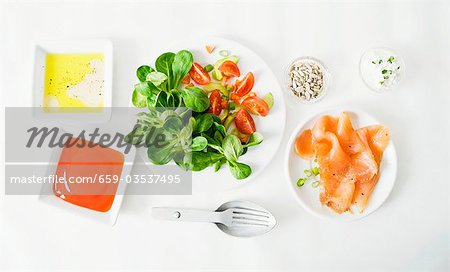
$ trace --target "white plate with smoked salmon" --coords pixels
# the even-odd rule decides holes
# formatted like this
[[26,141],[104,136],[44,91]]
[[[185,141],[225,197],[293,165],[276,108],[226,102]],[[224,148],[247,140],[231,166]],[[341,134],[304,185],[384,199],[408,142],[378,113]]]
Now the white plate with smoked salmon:
[[395,148],[390,135],[388,126],[384,125],[368,114],[359,110],[330,110],[316,115],[303,122],[293,131],[287,147],[285,169],[289,185],[300,204],[309,212],[323,219],[332,219],[342,221],[351,221],[368,215],[380,207],[390,194],[396,180],[397,164],[397,158]]

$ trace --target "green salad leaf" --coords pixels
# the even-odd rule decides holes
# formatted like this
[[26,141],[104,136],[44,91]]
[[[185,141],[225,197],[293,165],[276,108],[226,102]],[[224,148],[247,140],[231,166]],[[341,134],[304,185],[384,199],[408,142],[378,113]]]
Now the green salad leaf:
[[148,74],[147,73],[146,80],[152,82],[155,86],[159,86],[160,85],[164,82],[165,82],[168,77],[163,73],[159,72],[152,72]]
[[228,161],[228,165],[230,169],[233,176],[237,179],[242,179],[246,178],[251,175],[252,171],[251,167],[246,164],[237,162],[232,162]]
[[192,152],[191,170],[196,171],[200,171],[212,165],[223,158],[223,155],[221,154],[210,151],[204,152],[200,151],[202,152]]
[[263,140],[263,138],[262,134],[258,133],[259,132],[255,132],[251,134],[250,137],[249,141],[243,146],[246,147],[247,147],[259,145]]
[[173,76],[173,80],[170,85],[169,85],[171,89],[176,88],[177,88],[183,78],[187,75],[191,68],[193,63],[193,58],[192,53],[186,50],[180,50],[174,57],[172,67]]
[[154,69],[147,65],[141,65],[137,70],[136,74],[140,82],[145,82],[147,79],[147,75],[152,72],[154,71]]
[[226,159],[222,159],[218,161],[213,164],[214,170],[214,172],[218,172],[216,171],[220,170],[221,166],[227,162]]
[[223,152],[224,155],[227,160],[232,162],[236,162],[243,152],[243,148],[240,141],[238,137],[230,134],[225,137],[222,144]]
[[173,88],[171,82],[173,81],[173,77],[172,66],[174,61],[175,55],[174,53],[170,52],[166,52],[161,55],[156,59],[155,63],[155,67],[157,71],[166,75],[167,76],[167,80],[161,87],[166,91],[167,91]]
[[176,116],[170,116],[166,119],[165,119],[163,127],[166,130],[170,132],[176,133],[181,131],[183,125],[182,122],[181,118],[179,116],[175,115]]
[[214,120],[212,114],[208,113],[200,115],[195,119],[196,121],[196,123],[194,131],[198,133],[201,133],[210,129],[214,122]]
[[142,108],[147,106],[147,97],[142,95],[136,90],[134,90],[132,96],[132,102],[134,106],[138,108]]
[[175,154],[175,150],[169,145],[167,145],[164,147],[157,147],[153,145],[152,145],[148,147],[147,152],[148,157],[150,161],[154,164],[158,165],[162,165],[166,164],[172,160]]
[[207,139],[205,137],[201,136],[198,136],[194,138],[192,142],[192,151],[202,151],[207,147],[208,143]]
[[135,91],[136,91],[143,96],[146,97],[153,96],[151,95],[159,93],[159,89],[152,83],[147,81],[143,81],[145,82],[142,82],[135,84]]
[[186,107],[190,108],[192,111],[197,112],[203,112],[209,109],[210,103],[209,99],[205,92],[201,89],[197,87],[188,87],[186,88],[181,90],[181,95],[183,98],[184,103]]

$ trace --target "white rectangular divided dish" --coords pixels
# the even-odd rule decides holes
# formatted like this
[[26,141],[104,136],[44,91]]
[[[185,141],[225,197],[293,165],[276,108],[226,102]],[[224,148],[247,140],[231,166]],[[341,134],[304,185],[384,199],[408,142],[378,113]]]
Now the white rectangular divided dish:
[[32,89],[33,93],[33,107],[39,108],[33,112],[36,117],[46,119],[72,118],[70,113],[49,113],[43,111],[45,75],[46,54],[76,54],[99,53],[103,54],[104,62],[104,81],[102,98],[103,100],[103,108],[100,112],[83,113],[84,123],[89,122],[104,122],[110,119],[111,114],[110,109],[112,105],[112,90],[113,68],[113,47],[111,41],[107,40],[68,40],[66,41],[47,41],[37,42],[34,50],[33,83]]

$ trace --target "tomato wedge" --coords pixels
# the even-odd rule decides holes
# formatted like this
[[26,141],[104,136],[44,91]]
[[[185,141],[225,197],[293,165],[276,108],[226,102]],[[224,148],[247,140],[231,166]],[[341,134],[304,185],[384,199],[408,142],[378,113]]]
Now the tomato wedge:
[[250,135],[251,134],[256,131],[256,127],[253,119],[249,113],[244,109],[241,109],[236,113],[235,118],[235,125],[239,132]]
[[235,102],[236,105],[239,105],[240,104],[240,100],[241,96],[240,98],[236,93],[232,92],[234,93],[231,93],[230,98],[233,102]]
[[261,116],[265,116],[267,115],[269,111],[269,107],[267,103],[262,99],[256,96],[252,96],[245,99],[241,104],[243,106],[248,109],[251,113],[256,114]]
[[219,90],[216,89],[212,91],[209,97],[210,103],[210,107],[208,112],[209,112],[218,116],[219,116],[222,110],[222,99],[221,94]]
[[252,72],[250,72],[241,80],[236,80],[236,94],[241,97],[245,95],[251,91],[254,85],[254,76]]
[[200,85],[204,85],[208,84],[211,80],[210,76],[209,75],[203,68],[200,64],[196,63],[193,63],[191,70],[189,71],[189,75],[193,81]]
[[224,75],[222,78],[221,83],[220,84],[225,87],[226,85],[227,87],[227,82],[229,78],[229,77]]
[[215,47],[216,46],[207,44],[205,47],[207,52],[210,54],[212,53]]
[[190,79],[189,75],[187,75],[182,79],[181,83],[184,84],[189,84],[190,83]]
[[228,101],[224,100],[222,100],[221,105],[222,109],[227,109],[229,104]]
[[222,74],[223,75],[227,77],[238,77],[240,76],[240,72],[238,67],[235,62],[234,62],[230,60],[226,60],[228,61],[224,61],[218,68],[218,69]]

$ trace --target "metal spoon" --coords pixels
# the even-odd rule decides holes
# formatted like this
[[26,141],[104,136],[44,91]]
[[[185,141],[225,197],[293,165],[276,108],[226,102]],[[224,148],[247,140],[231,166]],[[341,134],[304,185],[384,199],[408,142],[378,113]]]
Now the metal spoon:
[[271,230],[276,225],[276,221],[273,215],[268,211],[262,207],[254,203],[247,201],[233,201],[222,204],[215,212],[199,210],[176,208],[156,207],[152,208],[152,215],[155,219],[175,221],[206,222],[216,224],[220,230],[230,235],[240,237],[250,237],[263,234]]

